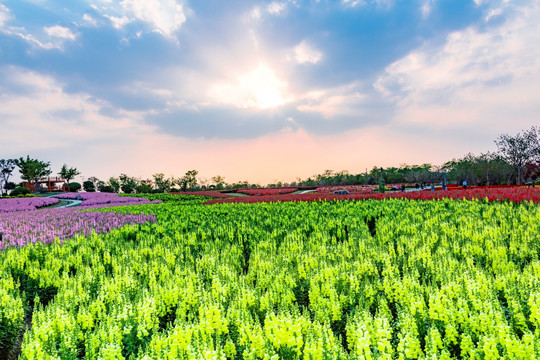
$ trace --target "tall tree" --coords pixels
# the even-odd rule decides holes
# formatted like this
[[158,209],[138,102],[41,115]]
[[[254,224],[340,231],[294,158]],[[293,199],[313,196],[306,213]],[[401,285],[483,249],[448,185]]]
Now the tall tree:
[[155,186],[161,191],[165,192],[170,191],[171,187],[172,187],[173,183],[171,179],[167,179],[163,173],[157,173],[152,175],[153,177]]
[[69,168],[65,163],[58,174],[58,175],[65,179],[67,183],[68,191],[70,191],[70,181],[74,179],[76,175],[80,175],[80,172],[75,168]]
[[0,159],[0,195],[4,193],[3,192],[9,182],[9,178],[11,177],[12,173],[16,166],[15,160],[13,159]]
[[39,187],[39,180],[45,177],[50,175],[52,172],[50,168],[50,162],[45,162],[35,159],[31,159],[28,154],[26,160],[22,157],[15,160],[16,166],[19,167],[19,171],[21,175],[21,179],[29,182],[33,181],[35,185],[35,191],[38,191]]
[[129,176],[125,174],[121,174],[119,178],[120,182],[120,186],[121,190],[125,193],[133,193],[136,189],[139,183],[139,182],[136,178],[132,177]]
[[191,171],[187,171],[183,177],[177,180],[177,184],[181,187],[182,191],[186,191],[189,189],[191,190],[197,187],[197,180],[196,176],[198,175],[198,171],[196,170],[189,170]]
[[517,177],[516,181],[518,185],[522,183],[523,177],[523,173],[525,166],[533,161],[539,151],[537,147],[538,141],[538,135],[536,127],[533,127],[529,130],[525,130],[515,135],[501,134],[495,142],[502,157],[510,163],[514,168]]
[[225,178],[220,175],[217,175],[213,177],[212,176],[211,181],[216,185],[217,189],[223,189],[225,184],[226,184],[225,179]]

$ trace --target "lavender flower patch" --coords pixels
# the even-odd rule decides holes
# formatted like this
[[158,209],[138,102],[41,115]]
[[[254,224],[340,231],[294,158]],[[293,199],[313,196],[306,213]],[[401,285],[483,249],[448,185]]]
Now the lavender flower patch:
[[28,198],[18,198],[0,199],[0,213],[9,212],[23,211],[30,210],[34,210],[41,207],[50,206],[58,203],[60,201],[57,199],[51,198],[33,197]]
[[53,243],[57,237],[61,241],[79,235],[88,236],[94,231],[99,234],[107,233],[128,224],[142,224],[147,222],[154,223],[156,219],[154,214],[146,215],[123,214],[111,212],[102,213],[98,212],[82,212],[72,208],[58,209],[48,209],[6,213],[0,216],[0,251],[10,246],[18,247],[37,242],[46,243]]
[[161,200],[157,200],[151,201],[147,199],[142,198],[130,197],[120,197],[116,194],[110,193],[65,193],[54,196],[59,199],[69,199],[76,200],[74,199],[82,200],[81,207],[85,208],[98,207],[105,207],[99,205],[114,206],[133,205],[137,205],[161,203]]

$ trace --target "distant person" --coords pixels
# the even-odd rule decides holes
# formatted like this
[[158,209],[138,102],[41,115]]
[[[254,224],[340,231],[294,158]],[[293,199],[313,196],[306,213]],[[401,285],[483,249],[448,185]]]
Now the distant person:
[[466,189],[468,185],[467,181],[465,179],[463,182],[463,189]]
[[404,192],[406,187],[405,184],[402,184],[401,187],[401,192]]
[[431,184],[431,191],[435,191],[435,185],[433,184]]

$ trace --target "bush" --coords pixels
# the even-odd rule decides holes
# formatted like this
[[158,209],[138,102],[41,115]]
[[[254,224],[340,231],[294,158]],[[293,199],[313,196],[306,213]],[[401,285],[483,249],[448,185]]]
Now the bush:
[[90,189],[94,189],[93,191],[95,191],[95,190],[94,183],[92,181],[88,181],[88,180],[83,182],[83,187],[85,191],[90,192],[89,188]]
[[111,186],[109,185],[105,185],[101,187],[101,192],[108,193],[114,193],[115,191],[115,189]]
[[18,187],[16,187],[10,194],[10,196],[29,195],[31,191],[28,188],[20,186]]
[[74,192],[78,192],[82,187],[80,183],[76,182],[71,182],[69,185],[69,191]]
[[150,191],[152,192],[151,193],[155,194],[158,193],[164,193],[163,189],[154,189]]

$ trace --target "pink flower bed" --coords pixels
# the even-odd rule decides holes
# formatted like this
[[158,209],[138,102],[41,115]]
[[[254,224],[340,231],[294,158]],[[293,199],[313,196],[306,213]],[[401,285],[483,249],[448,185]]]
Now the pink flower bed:
[[7,213],[0,216],[0,250],[13,246],[18,247],[37,242],[46,243],[53,243],[57,238],[61,242],[66,239],[79,235],[87,236],[94,232],[101,234],[128,224],[139,224],[156,222],[155,214],[145,215],[122,214],[113,212],[83,212],[76,210],[79,208],[55,208],[47,209]]
[[0,213],[21,211],[32,210],[39,208],[56,204],[60,201],[54,198],[30,197],[28,198],[16,198],[0,199]]

